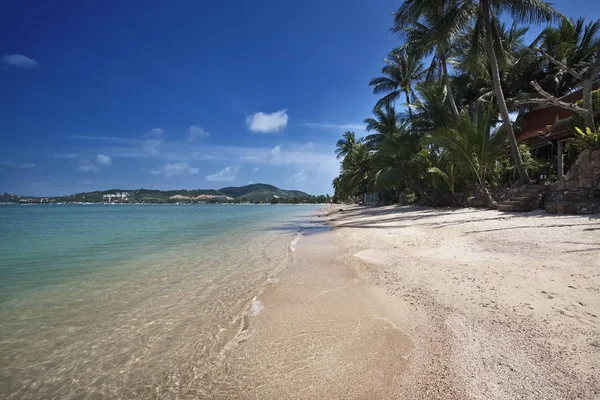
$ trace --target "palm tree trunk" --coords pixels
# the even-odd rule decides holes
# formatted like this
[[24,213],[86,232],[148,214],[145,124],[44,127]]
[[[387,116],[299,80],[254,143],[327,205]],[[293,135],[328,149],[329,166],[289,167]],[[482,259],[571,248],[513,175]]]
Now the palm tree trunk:
[[452,91],[448,73],[447,65],[446,56],[441,50],[440,53],[440,59],[442,67],[443,73],[444,84],[445,84],[447,90],[447,94],[452,111],[455,116],[459,118],[459,112],[457,107],[455,101]]
[[408,110],[409,118],[412,119],[412,111],[410,105],[410,99],[409,94],[410,96],[410,92],[407,86],[405,89],[405,94],[408,107],[407,106]]
[[494,90],[507,134],[511,152],[519,178],[525,184],[530,184],[531,181],[523,164],[514,132],[506,103],[501,86],[498,63],[494,49],[492,30],[490,6],[489,0],[481,0],[481,4],[486,30],[486,44],[493,82]]
[[485,184],[486,183],[482,184],[477,185],[477,191],[481,201],[483,202],[486,207],[493,209],[497,209],[498,205],[498,204],[493,198],[489,190]]
[[592,94],[594,79],[590,78],[584,80],[583,88],[582,92],[583,98],[583,107],[590,112],[584,116],[584,120],[586,127],[592,129],[590,130],[595,131],[594,111],[593,108],[593,99]]

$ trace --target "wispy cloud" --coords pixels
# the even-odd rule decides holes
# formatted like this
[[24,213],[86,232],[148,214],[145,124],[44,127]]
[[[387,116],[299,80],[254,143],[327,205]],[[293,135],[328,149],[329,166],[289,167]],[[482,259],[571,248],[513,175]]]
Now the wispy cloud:
[[304,170],[300,170],[289,178],[289,179],[285,182],[295,184],[299,184],[306,181],[307,177],[307,175],[305,171]]
[[206,154],[201,152],[193,152],[191,156],[192,156],[193,159],[205,161],[216,160],[218,157],[214,155],[210,154]]
[[80,160],[78,170],[81,172],[98,172],[100,167],[104,167],[108,166],[112,164],[112,158],[109,156],[101,154],[97,154],[95,161],[85,160]]
[[121,137],[111,136],[101,136],[79,135],[70,135],[66,138],[72,139],[76,139],[94,141],[99,141],[114,142],[121,143],[138,144],[143,142],[140,140],[133,139]]
[[35,60],[31,58],[21,54],[11,54],[3,56],[1,60],[4,65],[20,68],[29,69],[33,69],[38,67],[39,63]]
[[89,162],[83,162],[78,168],[80,172],[98,172],[98,170],[97,166]]
[[109,156],[101,154],[97,154],[97,164],[103,166],[107,166],[112,164],[112,158]]
[[36,165],[32,163],[17,163],[10,161],[0,161],[0,165],[11,168],[19,168],[26,169],[35,168]]
[[255,173],[260,171],[260,168],[256,167],[252,169],[252,172]]
[[161,175],[167,177],[171,177],[177,175],[181,175],[185,173],[192,175],[198,174],[201,171],[197,168],[191,167],[188,163],[184,162],[178,163],[168,163],[159,168],[155,169],[151,169],[149,172],[154,175]]
[[313,129],[332,130],[347,131],[345,130],[356,131],[363,131],[366,129],[366,125],[358,123],[341,124],[329,123],[318,123],[308,122],[300,124],[305,127]]
[[213,174],[206,176],[206,180],[214,182],[232,182],[236,177],[239,167],[235,166],[229,166]]
[[258,133],[266,133],[277,132],[283,129],[287,126],[288,120],[287,110],[284,109],[279,111],[271,113],[267,113],[259,112],[252,115],[247,118],[247,123],[250,131]]
[[75,159],[79,157],[79,155],[75,153],[53,153],[48,155],[49,158],[60,159]]
[[206,138],[210,136],[209,132],[203,129],[201,126],[197,125],[193,125],[188,128],[188,141],[191,142],[198,138]]
[[164,130],[160,128],[155,128],[144,134],[144,139],[142,144],[143,150],[152,155],[159,155],[160,149],[164,143]]

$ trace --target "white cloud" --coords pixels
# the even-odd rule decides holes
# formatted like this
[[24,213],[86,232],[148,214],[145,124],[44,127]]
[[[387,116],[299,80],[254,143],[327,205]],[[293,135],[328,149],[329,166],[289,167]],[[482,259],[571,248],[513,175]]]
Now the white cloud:
[[337,130],[344,131],[350,130],[351,131],[365,131],[366,125],[358,123],[343,124],[325,123],[313,123],[307,122],[309,123],[302,123],[301,125],[308,128],[317,129]]
[[188,132],[188,141],[191,142],[195,140],[197,138],[205,138],[210,136],[209,132],[208,132],[198,125],[193,125],[189,127]]
[[97,161],[98,165],[105,166],[111,165],[112,163],[112,158],[109,156],[104,155],[100,154],[97,154]]
[[206,180],[214,182],[232,182],[236,177],[239,167],[235,166],[229,166],[216,173],[206,176]]
[[12,168],[22,168],[24,169],[35,168],[35,164],[29,163],[17,163],[10,161],[0,161],[0,165],[1,165]]
[[97,166],[88,162],[86,162],[79,166],[79,171],[84,172],[98,172],[98,170]]
[[168,163],[159,168],[155,169],[151,169],[149,172],[154,175],[161,175],[166,177],[170,177],[187,173],[194,175],[201,171],[197,168],[191,167],[188,163],[184,162],[180,162],[178,163]]
[[259,172],[260,168],[256,167],[252,169],[253,174],[254,173]]
[[270,114],[259,112],[247,118],[247,121],[249,128],[252,132],[263,133],[277,132],[283,129],[287,126],[288,118],[287,111],[284,109]]
[[299,184],[307,180],[307,175],[305,171],[304,170],[300,170],[286,181],[288,183]]
[[93,182],[89,181],[84,181],[83,184],[88,185],[89,185]]
[[144,134],[144,139],[142,143],[142,148],[148,153],[152,155],[157,155],[160,153],[160,149],[164,143],[164,130],[160,128],[155,128]]
[[18,54],[12,54],[6,55],[2,58],[2,63],[5,65],[21,68],[28,69],[32,69],[38,67],[39,63],[35,60],[31,58],[24,55]]

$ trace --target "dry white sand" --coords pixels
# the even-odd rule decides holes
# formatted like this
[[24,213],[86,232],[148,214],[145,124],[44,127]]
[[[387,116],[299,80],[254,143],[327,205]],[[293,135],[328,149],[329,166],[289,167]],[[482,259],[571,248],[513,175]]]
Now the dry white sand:
[[335,230],[303,237],[295,246],[294,261],[260,297],[261,312],[249,317],[249,338],[231,351],[218,397],[246,398],[483,399],[600,399],[600,216],[550,216],[543,212],[516,214],[466,209],[443,210],[409,207],[360,208],[332,206],[315,220],[330,223]]
[[468,399],[543,399],[600,398],[600,216],[554,216],[541,211],[515,214],[469,209],[443,210],[409,207],[387,207],[377,209],[352,208],[329,215],[329,222],[335,226],[338,238],[353,256],[365,262],[370,282],[386,292],[404,313],[404,322],[399,328],[410,336],[414,350],[409,360],[410,371],[406,376],[421,398],[454,398],[443,391],[431,392],[449,385]]

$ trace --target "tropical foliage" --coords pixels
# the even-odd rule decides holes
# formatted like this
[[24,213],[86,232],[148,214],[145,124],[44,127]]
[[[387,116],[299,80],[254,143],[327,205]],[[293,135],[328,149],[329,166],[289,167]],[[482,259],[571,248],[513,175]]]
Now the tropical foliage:
[[594,132],[588,127],[584,130],[577,127],[576,129],[577,133],[576,137],[571,144],[574,148],[580,151],[589,149],[592,150],[596,150],[600,149],[600,132]]
[[[336,199],[360,198],[364,193],[378,193],[382,202],[416,198],[436,198],[440,202],[452,203],[456,193],[472,193],[491,208],[495,206],[490,190],[515,183],[531,183],[530,177],[549,166],[534,158],[526,146],[517,144],[510,113],[528,111],[546,101],[540,94],[558,98],[584,86],[583,77],[595,79],[600,72],[595,69],[600,53],[600,21],[570,20],[565,18],[546,1],[506,0],[498,3],[487,0],[405,0],[393,15],[391,30],[399,35],[401,43],[384,58],[380,76],[373,78],[369,83],[377,97],[372,117],[365,119],[366,133],[361,139],[353,132],[346,132],[337,144],[336,154],[341,160],[340,175],[333,181]],[[548,24],[532,42],[526,44],[526,36],[531,24]],[[595,140],[588,132],[585,141]],[[535,99],[530,104],[522,99]]]

